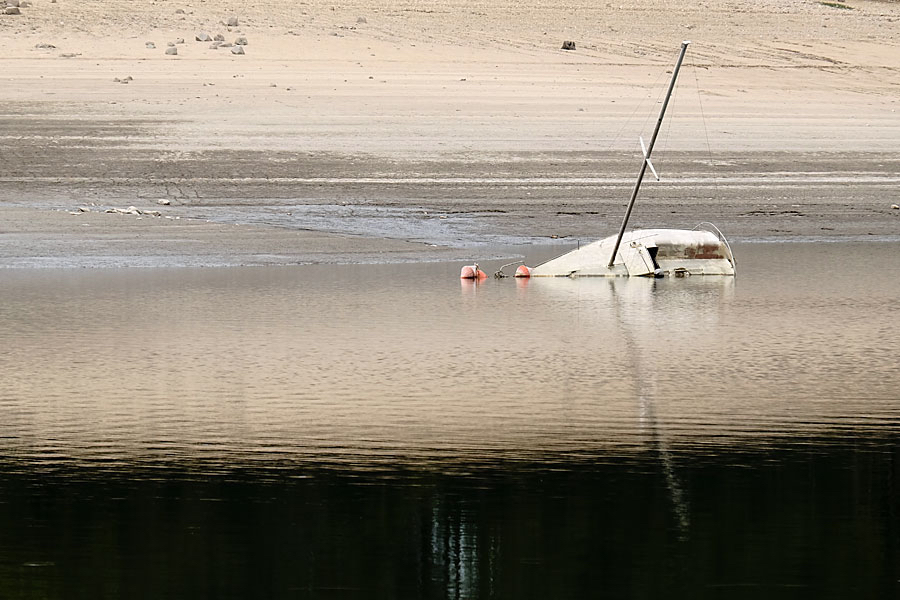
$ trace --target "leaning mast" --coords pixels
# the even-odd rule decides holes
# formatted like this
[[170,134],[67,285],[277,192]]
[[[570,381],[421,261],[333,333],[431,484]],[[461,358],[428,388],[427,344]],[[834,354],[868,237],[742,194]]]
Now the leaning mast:
[[645,149],[642,138],[641,143],[644,159],[636,182],[622,223],[607,267],[612,268],[624,233],[644,176],[648,166],[656,177],[660,179],[650,161],[650,156],[656,141],[666,109],[674,88],[677,76],[690,41],[683,41],[677,61],[673,71],[673,75],[654,130],[648,146]]

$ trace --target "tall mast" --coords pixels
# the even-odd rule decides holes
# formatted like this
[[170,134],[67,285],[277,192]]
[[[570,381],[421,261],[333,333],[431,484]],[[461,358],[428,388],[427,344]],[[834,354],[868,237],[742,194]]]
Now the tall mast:
[[[608,268],[612,268],[624,233],[644,176],[648,165],[655,175],[655,171],[650,161],[650,157],[670,98],[674,88],[677,76],[690,41],[683,41],[681,47],[680,53],[673,71],[673,75],[654,130],[648,146],[644,151],[644,159],[627,208],[610,260],[608,264]],[[643,140],[641,144],[643,148]]]

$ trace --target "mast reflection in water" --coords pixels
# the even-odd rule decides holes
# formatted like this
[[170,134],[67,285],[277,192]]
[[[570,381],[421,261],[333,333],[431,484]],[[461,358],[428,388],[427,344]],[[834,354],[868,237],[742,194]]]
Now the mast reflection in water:
[[900,323],[900,279],[884,275],[900,247],[888,244],[750,244],[735,250],[741,261],[738,279],[489,281],[476,285],[457,281],[458,265],[202,270],[7,271],[0,296],[0,598],[179,597],[204,598],[382,597],[387,598],[705,597],[813,594],[823,597],[894,596],[898,594],[898,380],[895,357]]

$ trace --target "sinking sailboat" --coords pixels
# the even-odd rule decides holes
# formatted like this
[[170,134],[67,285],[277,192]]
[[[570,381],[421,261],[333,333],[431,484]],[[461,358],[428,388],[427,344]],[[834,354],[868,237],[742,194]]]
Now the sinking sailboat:
[[516,273],[516,277],[568,277],[591,276],[595,277],[640,276],[660,277],[668,275],[717,275],[734,276],[736,263],[729,244],[717,227],[703,222],[692,230],[672,229],[649,229],[625,231],[647,168],[659,179],[650,157],[689,42],[685,41],[682,45],[664,101],[649,145],[645,146],[642,138],[643,162],[618,234],[586,245],[531,268],[521,266]]

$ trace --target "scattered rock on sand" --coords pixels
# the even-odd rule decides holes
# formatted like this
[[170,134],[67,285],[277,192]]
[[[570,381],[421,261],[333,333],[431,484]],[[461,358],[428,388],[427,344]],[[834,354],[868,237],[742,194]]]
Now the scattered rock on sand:
[[900,209],[900,205],[896,204],[892,204],[891,207],[891,209],[897,210]]
[[6,7],[4,11],[6,15],[20,15],[21,13],[19,8],[17,7]]
[[248,45],[248,41],[246,37],[239,37],[235,40],[234,44],[243,46]]
[[185,14],[185,10],[180,8],[175,10],[175,14]]
[[35,48],[40,49],[55,49],[56,47],[55,45],[47,43],[39,43],[35,45]]
[[155,49],[156,47],[154,42],[150,41],[148,42],[146,42],[145,45],[147,49]]
[[185,39],[183,38],[178,38],[175,40],[175,44],[183,44],[185,43]]
[[195,36],[196,41],[204,42],[208,42],[213,40],[212,39],[207,33],[200,33]]
[[116,208],[110,208],[105,210],[106,213],[115,214],[126,214],[139,215],[142,213],[135,207],[131,205],[128,209]]
[[120,78],[116,77],[113,81],[118,83],[127,84],[134,79],[130,75],[120,79]]
[[561,49],[564,50],[572,51],[576,50],[576,45],[574,41],[564,41]]
[[115,214],[138,215],[138,216],[143,215],[161,217],[162,215],[159,211],[153,210],[142,210],[130,205],[127,209],[117,208],[109,208],[105,210],[105,213]]
[[177,55],[178,53],[177,49],[174,45],[170,47],[169,47],[165,50],[165,54],[168,55]]
[[225,38],[223,34],[219,33],[214,36],[214,40],[216,41],[223,42],[225,41]]
[[227,19],[227,26],[232,27],[237,27],[239,24],[238,18],[233,16]]
[[236,45],[231,47],[231,50],[232,54],[240,55],[244,55],[245,54],[244,47],[240,45]]
[[8,7],[20,7],[20,1],[18,0],[6,0],[5,5]]
[[170,205],[171,203],[172,202],[168,199],[162,198],[157,200],[157,204],[162,205]]
[[357,24],[365,24],[368,22],[367,21],[366,17],[362,16],[361,16],[357,18]]

